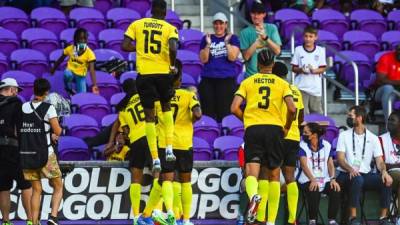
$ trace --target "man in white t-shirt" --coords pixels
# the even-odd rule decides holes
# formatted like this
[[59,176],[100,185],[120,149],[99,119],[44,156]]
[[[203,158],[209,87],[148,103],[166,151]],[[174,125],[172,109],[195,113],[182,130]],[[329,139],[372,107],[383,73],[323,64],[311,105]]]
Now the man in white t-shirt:
[[321,99],[322,93],[322,85],[321,74],[325,72],[326,68],[326,55],[325,48],[316,45],[316,41],[318,38],[316,29],[311,26],[304,28],[303,40],[304,38],[304,44],[295,48],[294,55],[291,62],[292,66],[292,70],[296,75],[294,83],[302,93],[305,114],[316,113],[322,114],[322,103]]
[[[49,93],[50,87],[50,83],[45,79],[40,78],[35,80],[34,85],[34,97],[33,101],[27,102],[22,105],[22,113],[23,111],[21,134],[21,151],[20,149],[21,159],[23,166],[25,179],[31,181],[33,191],[31,200],[32,216],[33,225],[38,225],[40,216],[40,200],[42,192],[41,178],[45,178],[49,179],[50,184],[54,189],[52,197],[52,209],[47,225],[58,225],[58,221],[57,217],[60,204],[62,199],[63,193],[62,175],[59,167],[53,146],[51,145],[51,141],[57,141],[59,136],[61,135],[62,129],[59,124],[57,114],[53,105],[43,102],[43,101]],[[28,164],[26,164],[24,169],[24,159],[29,159],[29,157],[34,157],[40,153],[32,151],[38,145],[43,146],[42,142],[48,142],[43,144],[49,149],[39,151],[42,153],[43,151],[48,154],[47,163],[41,168],[32,168],[26,169]],[[44,131],[42,132],[40,127],[36,127],[35,119],[43,126],[44,122]],[[30,148],[25,149],[25,146],[33,146]],[[33,137],[42,137],[35,140]],[[27,158],[28,154],[32,155]],[[46,135],[45,139],[42,135]]]
[[[382,151],[378,137],[368,130],[365,125],[366,118],[367,114],[365,108],[358,106],[352,106],[348,113],[348,125],[353,128],[340,133],[337,145],[337,158],[339,165],[338,169],[340,172],[337,179],[341,187],[344,187],[344,193],[348,193],[349,219],[349,225],[361,224],[356,219],[357,214],[356,210],[360,202],[360,197],[364,189],[375,190],[380,193],[380,204],[381,208],[380,219],[380,224],[388,224],[388,209],[390,204],[392,177],[388,174],[382,155]],[[375,160],[379,174],[371,172],[371,163]]]

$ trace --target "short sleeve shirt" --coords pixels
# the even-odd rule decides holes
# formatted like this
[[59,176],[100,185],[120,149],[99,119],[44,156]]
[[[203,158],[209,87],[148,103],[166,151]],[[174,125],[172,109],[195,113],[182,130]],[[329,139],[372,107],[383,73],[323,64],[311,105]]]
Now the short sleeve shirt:
[[95,55],[92,50],[88,47],[86,49],[82,55],[77,55],[74,45],[67,46],[64,50],[63,54],[69,57],[69,59],[67,65],[67,69],[71,71],[76,75],[81,76],[86,76],[89,65],[90,62],[94,62],[96,59]]
[[397,61],[395,52],[389,52],[382,55],[377,64],[376,68],[376,72],[381,74],[385,74],[389,80],[400,80],[400,61]]

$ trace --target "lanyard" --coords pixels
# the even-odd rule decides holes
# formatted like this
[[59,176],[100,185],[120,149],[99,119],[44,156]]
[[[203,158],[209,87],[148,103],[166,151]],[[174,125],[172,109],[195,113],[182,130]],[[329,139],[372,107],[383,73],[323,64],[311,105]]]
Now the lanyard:
[[317,168],[320,169],[321,169],[320,164],[320,151],[318,151],[317,158],[318,156],[317,161],[318,159],[317,166],[313,165],[315,164],[314,152],[312,150],[311,154],[312,152],[312,166],[313,170]]
[[[363,143],[362,154],[361,161],[365,160],[364,159],[365,150],[366,142],[366,130],[365,128],[364,135],[364,139]],[[355,136],[354,134],[355,132],[353,128],[352,137],[352,143],[354,160],[356,158],[355,145]]]

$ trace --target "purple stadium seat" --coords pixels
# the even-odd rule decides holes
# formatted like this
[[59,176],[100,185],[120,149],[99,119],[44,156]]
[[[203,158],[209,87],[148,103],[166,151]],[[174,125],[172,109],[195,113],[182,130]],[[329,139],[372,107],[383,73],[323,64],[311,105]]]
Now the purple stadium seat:
[[350,17],[351,21],[356,23],[356,25],[354,28],[371,33],[372,34],[377,38],[379,38],[380,37],[382,33],[386,31],[386,22],[382,15],[376,11],[372,10],[364,9],[358,9],[360,10],[355,10],[351,13]]
[[20,43],[17,36],[13,31],[2,28],[0,28],[0,52],[1,52],[8,56],[9,54],[10,56],[11,52],[19,48],[20,47]]
[[193,29],[181,29],[183,30],[179,30],[179,40],[181,45],[180,48],[185,50],[189,50],[195,52],[195,53],[199,53],[201,40],[204,34],[201,31]]
[[149,0],[123,0],[123,5],[125,8],[129,8],[134,10],[138,12],[139,12],[142,17],[145,17],[146,13],[150,8],[151,4],[151,1]]
[[388,14],[387,19],[388,22],[391,27],[391,29],[395,29],[399,30],[400,28],[400,9],[398,9],[393,11],[392,11]]
[[59,155],[59,159],[62,161],[85,161],[90,160],[90,154],[88,148],[86,144],[82,139],[74,137],[68,136],[61,136],[59,140],[58,145]]
[[114,123],[118,118],[118,114],[108,114],[110,115],[106,115],[105,118],[104,116],[101,123],[101,127],[107,127]]
[[[61,32],[60,35],[59,39],[61,43],[61,45],[64,49],[67,45],[73,44],[73,36],[76,29],[77,28],[68,28],[70,29],[66,29]],[[97,48],[98,46],[97,40],[94,34],[89,31],[88,32],[88,45],[92,50]]]
[[393,49],[393,51],[396,47],[396,46],[400,44],[400,31],[388,31],[384,33],[383,33],[381,37],[381,40],[386,46],[385,50],[386,49]]
[[184,73],[182,75],[182,82],[181,86],[185,88],[191,86],[197,86],[197,82],[195,81],[191,75]]
[[213,153],[211,149],[209,144],[204,139],[196,137],[193,137],[193,157],[195,161],[208,161],[213,159]]
[[244,127],[243,122],[239,120],[236,116],[232,115],[227,115],[229,116],[225,116],[222,120],[221,127],[222,125],[222,130],[226,136],[227,135],[235,136],[243,138],[244,136]]
[[347,49],[363,53],[364,54],[372,61],[374,56],[376,52],[380,51],[380,45],[377,40],[375,36],[370,33],[363,31],[347,31],[343,36],[344,46],[346,46],[348,42],[350,44],[350,48]]
[[335,126],[327,126],[325,131],[325,135],[324,133],[323,138],[329,142],[330,143],[332,143],[334,139],[338,137],[339,133],[339,129]]
[[70,13],[69,14],[69,18],[76,23],[76,27],[81,27],[86,29],[91,32],[95,35],[97,36],[100,31],[106,28],[106,23],[103,14],[99,11],[93,8],[87,8],[81,7],[83,8],[78,8],[72,9]]
[[[342,47],[341,43],[338,38],[334,33],[327,31],[323,30],[319,30],[318,33],[318,41],[319,43],[323,43],[331,47],[337,51],[341,51]],[[328,49],[327,50],[327,56],[333,56],[334,54],[334,52],[333,52]]]
[[[113,95],[120,92],[120,88],[117,80],[113,76],[108,73],[101,71],[96,71],[96,78],[97,86],[99,87],[100,95],[104,97],[108,101],[111,97]],[[86,78],[88,87],[91,87],[93,84],[91,80],[91,76],[89,74]]]
[[304,121],[307,122],[315,122],[319,123],[328,124],[328,126],[336,126],[336,125],[335,121],[331,118],[330,117],[315,113],[311,113],[313,114],[304,115]]
[[[280,9],[282,10],[278,10],[275,14],[275,22],[279,23],[280,32],[283,37],[287,40],[289,40],[292,33],[295,27],[299,27],[300,29],[304,28],[309,25],[310,25],[310,22],[308,16],[303,12],[298,10],[292,9]],[[302,36],[302,32],[296,32],[295,34],[296,40],[300,40]]]
[[124,57],[118,52],[114,50],[110,49],[96,49],[95,48],[94,53],[96,57],[96,62],[101,63],[102,63],[114,58],[118,58],[124,60]]
[[[171,10],[167,10],[167,14],[165,18],[166,21],[177,28],[179,30],[181,30],[183,26],[183,23],[178,14]],[[148,10],[145,17],[151,17],[152,15],[150,10]]]
[[114,1],[112,0],[96,0],[94,3],[94,8],[98,10],[104,14],[106,14],[108,10],[112,8],[114,3]]
[[332,142],[331,144],[332,150],[336,151],[338,139],[339,138],[335,138]]
[[128,55],[128,53],[121,50],[121,44],[123,40],[125,31],[120,29],[107,29],[102,31],[101,31],[98,36],[98,40],[103,49],[104,48],[105,48],[114,50],[122,54]]
[[28,16],[25,12],[20,9],[12,7],[0,7],[0,26],[6,29],[10,30],[14,32],[18,35],[20,35],[22,31],[30,27],[30,22]]
[[68,28],[68,22],[66,17],[64,13],[61,11],[55,8],[47,7],[41,7],[33,9],[30,15],[31,19],[37,27],[43,28],[51,31],[57,35],[59,35],[61,31],[67,28]]
[[[341,51],[340,53],[344,55],[349,59],[353,61],[357,64],[359,73],[359,81],[361,86],[359,87],[363,88],[363,81],[368,80],[370,80],[371,74],[373,69],[370,61],[367,56],[359,52],[351,51]],[[346,62],[346,60],[336,55],[334,58],[335,64],[339,65],[338,71],[339,75],[340,78],[348,83],[353,83],[354,81],[354,72],[353,68],[351,64]]]
[[42,52],[46,55],[50,54],[50,52],[54,50],[59,48],[59,43],[56,35],[52,32],[48,30],[41,28],[31,28],[24,30],[21,35],[21,39],[26,42],[26,43],[28,47]]
[[74,113],[78,113],[87,115],[92,117],[95,118],[98,123],[101,123],[102,118],[110,113],[110,108],[106,99],[102,96],[91,93],[80,93],[72,96],[71,101],[73,108],[77,107],[77,108]]
[[16,64],[13,69],[16,69],[26,71],[36,75],[36,77],[41,77],[43,73],[49,70],[47,59],[45,55],[41,52],[33,49],[18,49],[14,51],[13,51],[10,56],[10,60],[12,64]]
[[177,57],[177,58],[181,60],[183,68],[183,72],[184,72],[192,76],[197,83],[199,81],[199,77],[201,73],[203,65],[200,62],[198,54],[195,53],[191,51],[185,50],[178,50]]
[[97,121],[93,118],[89,116],[81,114],[72,114],[70,115],[65,117],[63,121],[63,125],[66,129],[66,135],[80,138],[91,137],[95,136],[100,130]]
[[376,64],[379,60],[382,55],[391,51],[379,51],[381,52],[377,52],[374,57],[374,63]]
[[121,85],[126,79],[127,79],[131,78],[135,80],[136,80],[137,76],[137,72],[135,71],[126,71],[128,72],[124,72],[123,75],[122,73],[119,80]]
[[110,101],[110,105],[113,113],[117,113],[116,112],[115,106],[125,97],[126,93],[122,92],[118,93],[117,93],[112,96],[111,95]]
[[136,70],[136,52],[130,52],[128,55],[128,65],[130,66],[128,66],[130,70]]
[[218,123],[212,118],[208,116],[203,115],[201,119],[194,123],[194,136],[202,138],[207,141],[210,145],[212,145],[214,141],[220,134],[220,129]]
[[69,98],[69,94],[66,92],[64,84],[64,71],[56,71],[53,76],[48,73],[44,73],[43,76],[43,78],[47,79],[50,83],[51,84],[51,88],[50,91],[52,92],[56,92],[62,96],[66,98]]
[[108,11],[106,16],[107,20],[108,21],[112,22],[112,27],[124,30],[125,31],[131,23],[139,19],[141,19],[141,15],[136,11],[132,9],[124,8],[113,8]]
[[215,150],[219,150],[221,152],[220,157],[220,159],[233,161],[237,161],[238,159],[238,150],[241,145],[243,142],[243,138],[235,136],[223,136],[215,139],[213,146]]
[[337,37],[341,38],[345,32],[349,30],[350,26],[346,18],[341,12],[331,9],[321,9],[313,12],[312,19],[313,21],[317,21],[319,25],[319,29],[321,29],[335,33]]
[[7,58],[4,54],[0,52],[0,73],[2,73],[6,72],[9,68]]
[[24,89],[18,94],[20,95],[26,99],[30,99],[33,94],[33,84],[35,79],[36,79],[35,75],[32,74],[24,71],[16,71],[10,70],[12,71],[8,71],[2,74],[1,79],[8,78],[13,78],[16,80],[17,80],[19,86]]
[[[64,49],[55,49],[57,50],[53,50],[49,55],[49,61],[51,66],[55,65],[54,64],[63,53]],[[60,64],[59,69],[63,69],[66,68],[67,62],[68,62],[68,58],[65,58],[63,62]]]

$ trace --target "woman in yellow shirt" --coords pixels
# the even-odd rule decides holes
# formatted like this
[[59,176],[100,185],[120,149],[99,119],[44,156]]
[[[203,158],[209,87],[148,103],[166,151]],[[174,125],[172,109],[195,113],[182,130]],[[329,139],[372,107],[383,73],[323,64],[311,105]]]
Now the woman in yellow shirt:
[[[93,84],[92,89],[92,93],[98,94],[99,90],[96,84],[96,77],[94,63],[95,65],[96,58],[92,50],[88,47],[87,43],[88,37],[88,32],[82,28],[78,28],[74,34],[74,44],[69,46],[64,49],[63,53],[55,63],[53,68],[51,68],[51,74],[53,74],[58,67],[64,60],[67,57],[69,57],[67,67],[64,72],[64,82],[66,90],[70,94],[79,93],[83,93],[87,91],[86,86],[86,77],[88,68],[89,68]],[[72,85],[73,80],[75,83],[76,90],[73,90]]]

